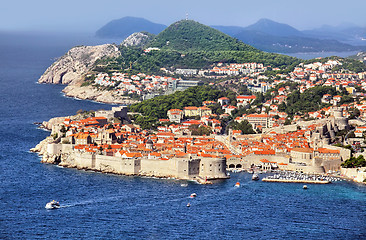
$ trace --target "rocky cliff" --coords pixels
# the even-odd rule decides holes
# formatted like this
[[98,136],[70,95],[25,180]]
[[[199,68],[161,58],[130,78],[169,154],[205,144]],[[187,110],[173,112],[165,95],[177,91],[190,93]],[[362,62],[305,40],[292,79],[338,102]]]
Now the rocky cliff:
[[87,73],[93,66],[95,62],[99,59],[107,57],[116,57],[121,56],[117,46],[112,44],[103,44],[105,45],[91,46],[78,46],[71,49],[48,68],[38,81],[40,83],[65,84],[73,84],[78,82],[82,79],[83,75]]
[[82,87],[77,84],[75,85],[70,85],[66,87],[63,91],[64,92],[66,96],[85,100],[91,100],[104,103],[112,104],[116,104],[129,105],[138,102],[138,101],[130,99],[129,97],[119,95],[114,93],[114,91],[109,91],[105,90],[101,91],[91,86],[86,86]]
[[149,33],[143,32],[137,32],[132,34],[124,40],[121,44],[121,45],[126,47],[133,46],[142,46],[146,44],[153,39],[154,35]]

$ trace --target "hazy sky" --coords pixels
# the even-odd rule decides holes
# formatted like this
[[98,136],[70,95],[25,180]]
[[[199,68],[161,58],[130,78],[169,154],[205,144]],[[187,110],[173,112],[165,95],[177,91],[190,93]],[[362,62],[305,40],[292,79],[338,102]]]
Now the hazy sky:
[[62,0],[55,1],[51,0],[3,0],[0,6],[0,30],[35,30],[40,31],[47,30],[67,30],[87,32],[93,32],[111,20],[129,16],[142,17],[154,22],[168,25],[178,20],[184,19],[187,12],[190,18],[207,25],[227,25],[246,26],[254,23],[261,18],[268,18],[275,21],[288,24],[300,30],[315,28],[325,24],[332,25],[338,25],[342,23],[352,23],[366,28],[366,0],[309,0],[305,1],[295,0],[183,0],[176,1],[172,0]]

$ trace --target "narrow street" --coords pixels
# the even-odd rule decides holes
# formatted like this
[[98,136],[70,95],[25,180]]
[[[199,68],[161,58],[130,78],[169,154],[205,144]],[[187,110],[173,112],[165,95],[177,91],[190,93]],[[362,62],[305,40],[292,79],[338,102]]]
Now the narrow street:
[[218,141],[223,142],[226,146],[233,154],[237,155],[241,154],[241,151],[235,147],[231,144],[228,138],[230,137],[227,135],[216,135],[215,138]]

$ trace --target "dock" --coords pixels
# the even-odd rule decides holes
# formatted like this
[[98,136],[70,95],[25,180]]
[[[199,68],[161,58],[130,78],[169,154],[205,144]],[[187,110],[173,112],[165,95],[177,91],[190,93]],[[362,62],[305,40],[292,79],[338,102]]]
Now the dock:
[[296,179],[277,179],[263,178],[262,181],[265,182],[276,182],[293,183],[298,183],[315,184],[327,184],[331,183],[331,181],[323,180],[314,180]]

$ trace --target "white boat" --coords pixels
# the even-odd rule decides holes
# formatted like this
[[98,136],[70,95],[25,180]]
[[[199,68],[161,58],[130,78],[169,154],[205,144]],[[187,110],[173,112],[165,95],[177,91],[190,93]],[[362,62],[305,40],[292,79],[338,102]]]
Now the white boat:
[[187,187],[189,185],[185,183],[180,185],[182,187]]
[[303,185],[303,189],[308,189],[307,185]]
[[235,187],[240,187],[240,183],[238,181],[235,185]]
[[257,173],[254,173],[252,176],[252,180],[256,181],[259,180],[259,177]]
[[190,207],[190,203],[189,204],[188,202],[187,207]]
[[54,200],[51,200],[53,201],[47,203],[45,207],[47,209],[56,209],[60,208],[60,206],[59,202],[58,202]]
[[190,198],[194,198],[198,195],[196,193],[192,193],[190,196]]

